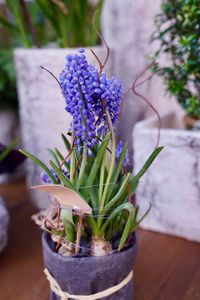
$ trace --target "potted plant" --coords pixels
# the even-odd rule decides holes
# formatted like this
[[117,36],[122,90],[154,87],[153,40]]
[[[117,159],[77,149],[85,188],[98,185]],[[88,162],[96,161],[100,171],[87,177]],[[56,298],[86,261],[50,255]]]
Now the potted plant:
[[127,144],[116,146],[116,140],[115,127],[119,118],[122,99],[122,86],[120,81],[113,76],[110,80],[107,75],[93,66],[89,65],[83,49],[80,49],[77,53],[68,55],[66,65],[60,76],[60,84],[66,104],[66,109],[72,116],[71,128],[68,135],[61,135],[68,154],[64,156],[57,148],[51,150],[54,159],[50,161],[51,169],[40,160],[28,152],[21,150],[20,151],[44,169],[43,179],[51,183],[33,187],[33,189],[49,193],[55,197],[48,209],[39,213],[34,219],[45,232],[42,237],[45,271],[51,287],[51,299],[62,299],[66,298],[79,299],[133,299],[132,267],[136,257],[136,241],[134,232],[149,210],[138,220],[138,207],[133,206],[132,197],[142,176],[162,149],[162,147],[157,148],[152,154],[138,173],[134,176],[125,169],[124,162],[126,156]]
[[[58,78],[63,62],[63,57],[69,53],[76,51],[76,47],[88,47],[87,52],[87,56],[90,62],[97,64],[96,59],[89,48],[93,46],[95,52],[98,57],[103,58],[106,50],[100,45],[100,40],[97,32],[100,32],[100,14],[103,1],[101,0],[94,4],[84,0],[74,1],[61,0],[57,1],[53,1],[39,0],[31,2],[19,1],[15,2],[7,0],[8,13],[7,18],[2,16],[2,22],[12,36],[16,48],[14,52],[20,107],[20,113],[22,140],[24,147],[29,150],[33,151],[34,155],[39,155],[47,164],[45,149],[57,146],[64,150],[61,142],[57,138],[60,130],[65,131],[68,129],[71,119],[68,115],[68,122],[63,123],[64,117],[64,112],[62,108],[62,99],[59,92],[59,87],[56,82],[45,70],[41,69],[41,65],[48,69]],[[38,167],[29,162],[27,166],[27,179],[28,185],[40,184],[40,172]],[[38,208],[43,208],[47,205],[44,200],[39,198],[37,193],[32,193],[33,199]],[[99,13],[95,17],[95,21],[96,31],[93,25],[93,18],[94,12],[99,9]],[[41,123],[41,130],[38,130],[38,123]],[[40,116],[38,120],[38,110]],[[48,122],[50,118],[53,122]],[[57,106],[54,105],[56,100]],[[44,88],[48,85],[48,89]]]
[[[160,157],[153,167],[147,174],[137,194],[137,198],[138,204],[141,204],[141,212],[144,211],[149,201],[152,201],[152,208],[151,212],[142,225],[145,228],[154,230],[179,236],[196,241],[200,241],[200,231],[199,216],[200,212],[199,197],[199,155],[200,135],[198,129],[200,114],[200,78],[199,65],[200,61],[199,54],[199,24],[200,20],[199,9],[199,1],[193,0],[188,1],[184,0],[175,1],[171,0],[164,0],[161,6],[161,12],[156,18],[156,30],[153,36],[155,40],[161,44],[154,57],[156,64],[153,69],[156,73],[164,78],[167,92],[176,97],[183,109],[184,113],[169,112],[161,115],[162,128],[160,133],[161,137],[161,143],[166,144],[166,150]],[[153,147],[156,139],[158,122],[154,117],[137,124],[134,130],[134,142],[136,170],[147,154],[147,149]],[[144,142],[148,147],[141,149],[141,147]],[[162,173],[162,177],[157,175]]]
[[[198,66],[199,60],[199,33],[198,26],[200,19],[199,13],[198,12],[199,2],[195,0],[188,1],[182,0],[178,1],[168,0],[162,3],[161,8],[161,13],[155,18],[156,30],[153,36],[154,40],[159,41],[160,45],[154,56],[154,60],[159,63],[155,65],[154,71],[159,75],[163,77],[167,90],[170,94],[175,96],[179,104],[181,105],[185,112],[185,119],[186,127],[194,127],[198,128],[198,121],[200,118],[200,74]],[[162,60],[165,55],[166,59]]]

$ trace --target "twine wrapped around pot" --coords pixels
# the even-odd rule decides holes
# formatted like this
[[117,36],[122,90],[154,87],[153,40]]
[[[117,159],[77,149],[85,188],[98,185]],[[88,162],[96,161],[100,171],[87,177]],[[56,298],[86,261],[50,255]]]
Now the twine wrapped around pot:
[[59,285],[47,269],[45,269],[44,272],[45,273],[50,284],[51,290],[57,295],[61,297],[61,300],[67,300],[70,298],[71,298],[75,300],[95,300],[100,299],[103,297],[109,296],[115,293],[125,286],[133,277],[133,271],[131,271],[128,275],[123,281],[116,285],[101,292],[91,295],[72,295],[66,292],[62,291]]
[[[80,295],[87,297],[87,295],[92,295],[93,297],[97,294],[117,286],[117,290],[111,294],[107,295],[102,295],[100,299],[103,300],[134,300],[134,287],[132,277],[132,269],[136,258],[137,246],[136,239],[134,244],[124,251],[112,253],[104,256],[96,257],[67,257],[55,252],[55,245],[52,240],[50,234],[46,233],[43,233],[42,240],[43,246],[44,264],[52,278],[54,278],[60,291],[67,292],[68,299],[73,299],[73,295]],[[58,295],[54,290],[53,285],[51,288],[51,300],[63,300],[60,294]],[[79,297],[78,299],[88,299]],[[119,284],[125,284],[121,287]]]

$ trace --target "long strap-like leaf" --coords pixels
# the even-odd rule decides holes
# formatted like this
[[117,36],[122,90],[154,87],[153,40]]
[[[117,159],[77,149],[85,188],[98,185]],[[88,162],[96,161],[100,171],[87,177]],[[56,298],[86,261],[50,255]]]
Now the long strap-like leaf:
[[[96,175],[100,167],[102,160],[104,156],[109,142],[110,136],[110,134],[108,134],[103,141],[99,149],[99,151],[95,159],[93,164],[87,181],[86,186],[88,186],[88,187],[92,185],[96,177]],[[84,194],[86,197],[88,196],[90,192],[89,188],[86,188],[84,192]]]
[[163,149],[165,147],[159,147],[157,148],[156,148],[144,164],[143,166],[137,174],[131,178],[130,184],[131,186],[131,192],[134,193],[138,185],[140,179],[149,168],[155,159],[158,155]]
[[129,183],[130,177],[130,175],[132,174],[128,173],[120,188],[118,192],[113,198],[112,200],[108,202],[106,206],[105,205],[103,212],[104,210],[104,214],[106,214],[106,212],[114,206],[121,197],[123,194],[127,189]]
[[18,150],[27,157],[34,161],[37,165],[38,165],[46,172],[50,179],[51,179],[52,183],[57,184],[57,181],[47,166],[40,160],[30,153],[24,150],[20,149]]

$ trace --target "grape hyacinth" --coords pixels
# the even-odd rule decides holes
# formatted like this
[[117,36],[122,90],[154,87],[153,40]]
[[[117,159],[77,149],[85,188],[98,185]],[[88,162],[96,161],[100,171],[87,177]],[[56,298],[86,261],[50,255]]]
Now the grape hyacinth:
[[[51,183],[51,179],[50,178],[46,172],[42,171],[40,175],[41,178],[44,183]],[[60,179],[59,178],[53,169],[50,170],[55,179],[56,179],[57,183],[60,183]],[[69,176],[68,172],[66,170],[62,170],[62,174],[63,173],[68,176]]]
[[[119,141],[116,147],[116,151],[115,156],[116,161],[119,161],[121,153],[122,153],[124,147],[124,143],[121,141]],[[122,164],[126,167],[129,166],[129,162],[130,164],[129,159],[128,152],[126,152],[126,154],[124,158],[124,163]]]
[[88,64],[86,57],[84,53],[84,49],[79,49],[78,53],[73,55],[68,55],[66,58],[67,61],[66,66],[60,76],[60,82],[62,90],[66,103],[66,110],[72,115],[73,119],[72,128],[74,131],[75,140],[76,144],[80,144],[80,140],[90,148],[97,142],[97,135],[108,131],[109,126],[108,126],[105,114],[105,110],[109,111],[113,125],[115,125],[119,116],[122,97],[122,87],[121,83],[117,78],[113,77],[111,79],[107,79],[106,74],[103,73],[99,75],[97,70],[95,67]]
[[[44,183],[51,183],[51,179],[49,177],[46,172],[42,171],[40,175],[41,178]],[[52,169],[50,170],[52,174],[56,180],[57,182],[59,179],[54,170]]]

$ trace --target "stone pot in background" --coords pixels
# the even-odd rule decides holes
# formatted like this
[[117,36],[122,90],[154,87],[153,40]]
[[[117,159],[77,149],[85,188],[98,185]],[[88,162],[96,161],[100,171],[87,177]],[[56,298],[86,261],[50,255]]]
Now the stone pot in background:
[[[65,101],[62,95],[58,84],[54,78],[39,66],[43,66],[52,72],[58,78],[65,65],[65,56],[70,53],[75,53],[77,49],[16,49],[14,53],[16,70],[20,109],[20,115],[22,142],[23,148],[38,157],[47,164],[49,160],[46,148],[58,148],[63,153],[67,153],[61,138],[61,133],[66,133],[70,125],[71,117],[65,110]],[[41,169],[29,159],[27,165],[27,185],[30,186],[36,185],[41,183],[40,177]],[[46,198],[39,192],[34,191],[31,198],[39,209],[45,208],[48,204],[48,195]],[[102,46],[92,48],[98,56],[104,61],[106,56],[106,49]],[[98,65],[97,61],[89,49],[86,49],[86,55],[90,64]],[[111,66],[108,62],[107,69]]]
[[5,204],[3,200],[0,195],[0,251],[1,253],[4,249],[7,243],[8,237],[8,233],[9,217],[8,212],[6,208]]
[[[49,234],[43,233],[42,239],[44,260],[44,265],[59,285],[62,291],[68,292],[69,294],[82,295],[91,295],[105,290],[118,284],[124,280],[132,270],[136,257],[136,243],[126,250],[122,252],[117,252],[103,256],[93,257],[66,257],[53,251],[53,242]],[[134,300],[134,294],[133,279],[131,279],[123,288],[109,296],[100,298],[106,300]],[[61,298],[53,293],[51,293],[51,300],[60,300]]]
[[[160,142],[165,148],[142,179],[136,195],[137,202],[140,207],[140,213],[143,214],[149,206],[149,202],[153,205],[149,214],[143,221],[141,225],[142,228],[169,234],[200,242],[200,224],[199,220],[200,216],[200,131],[184,130],[183,115],[172,112],[162,115],[162,125]],[[137,123],[134,129],[134,151],[135,173],[141,167],[149,153],[155,147],[157,138],[157,119],[153,117]]]

